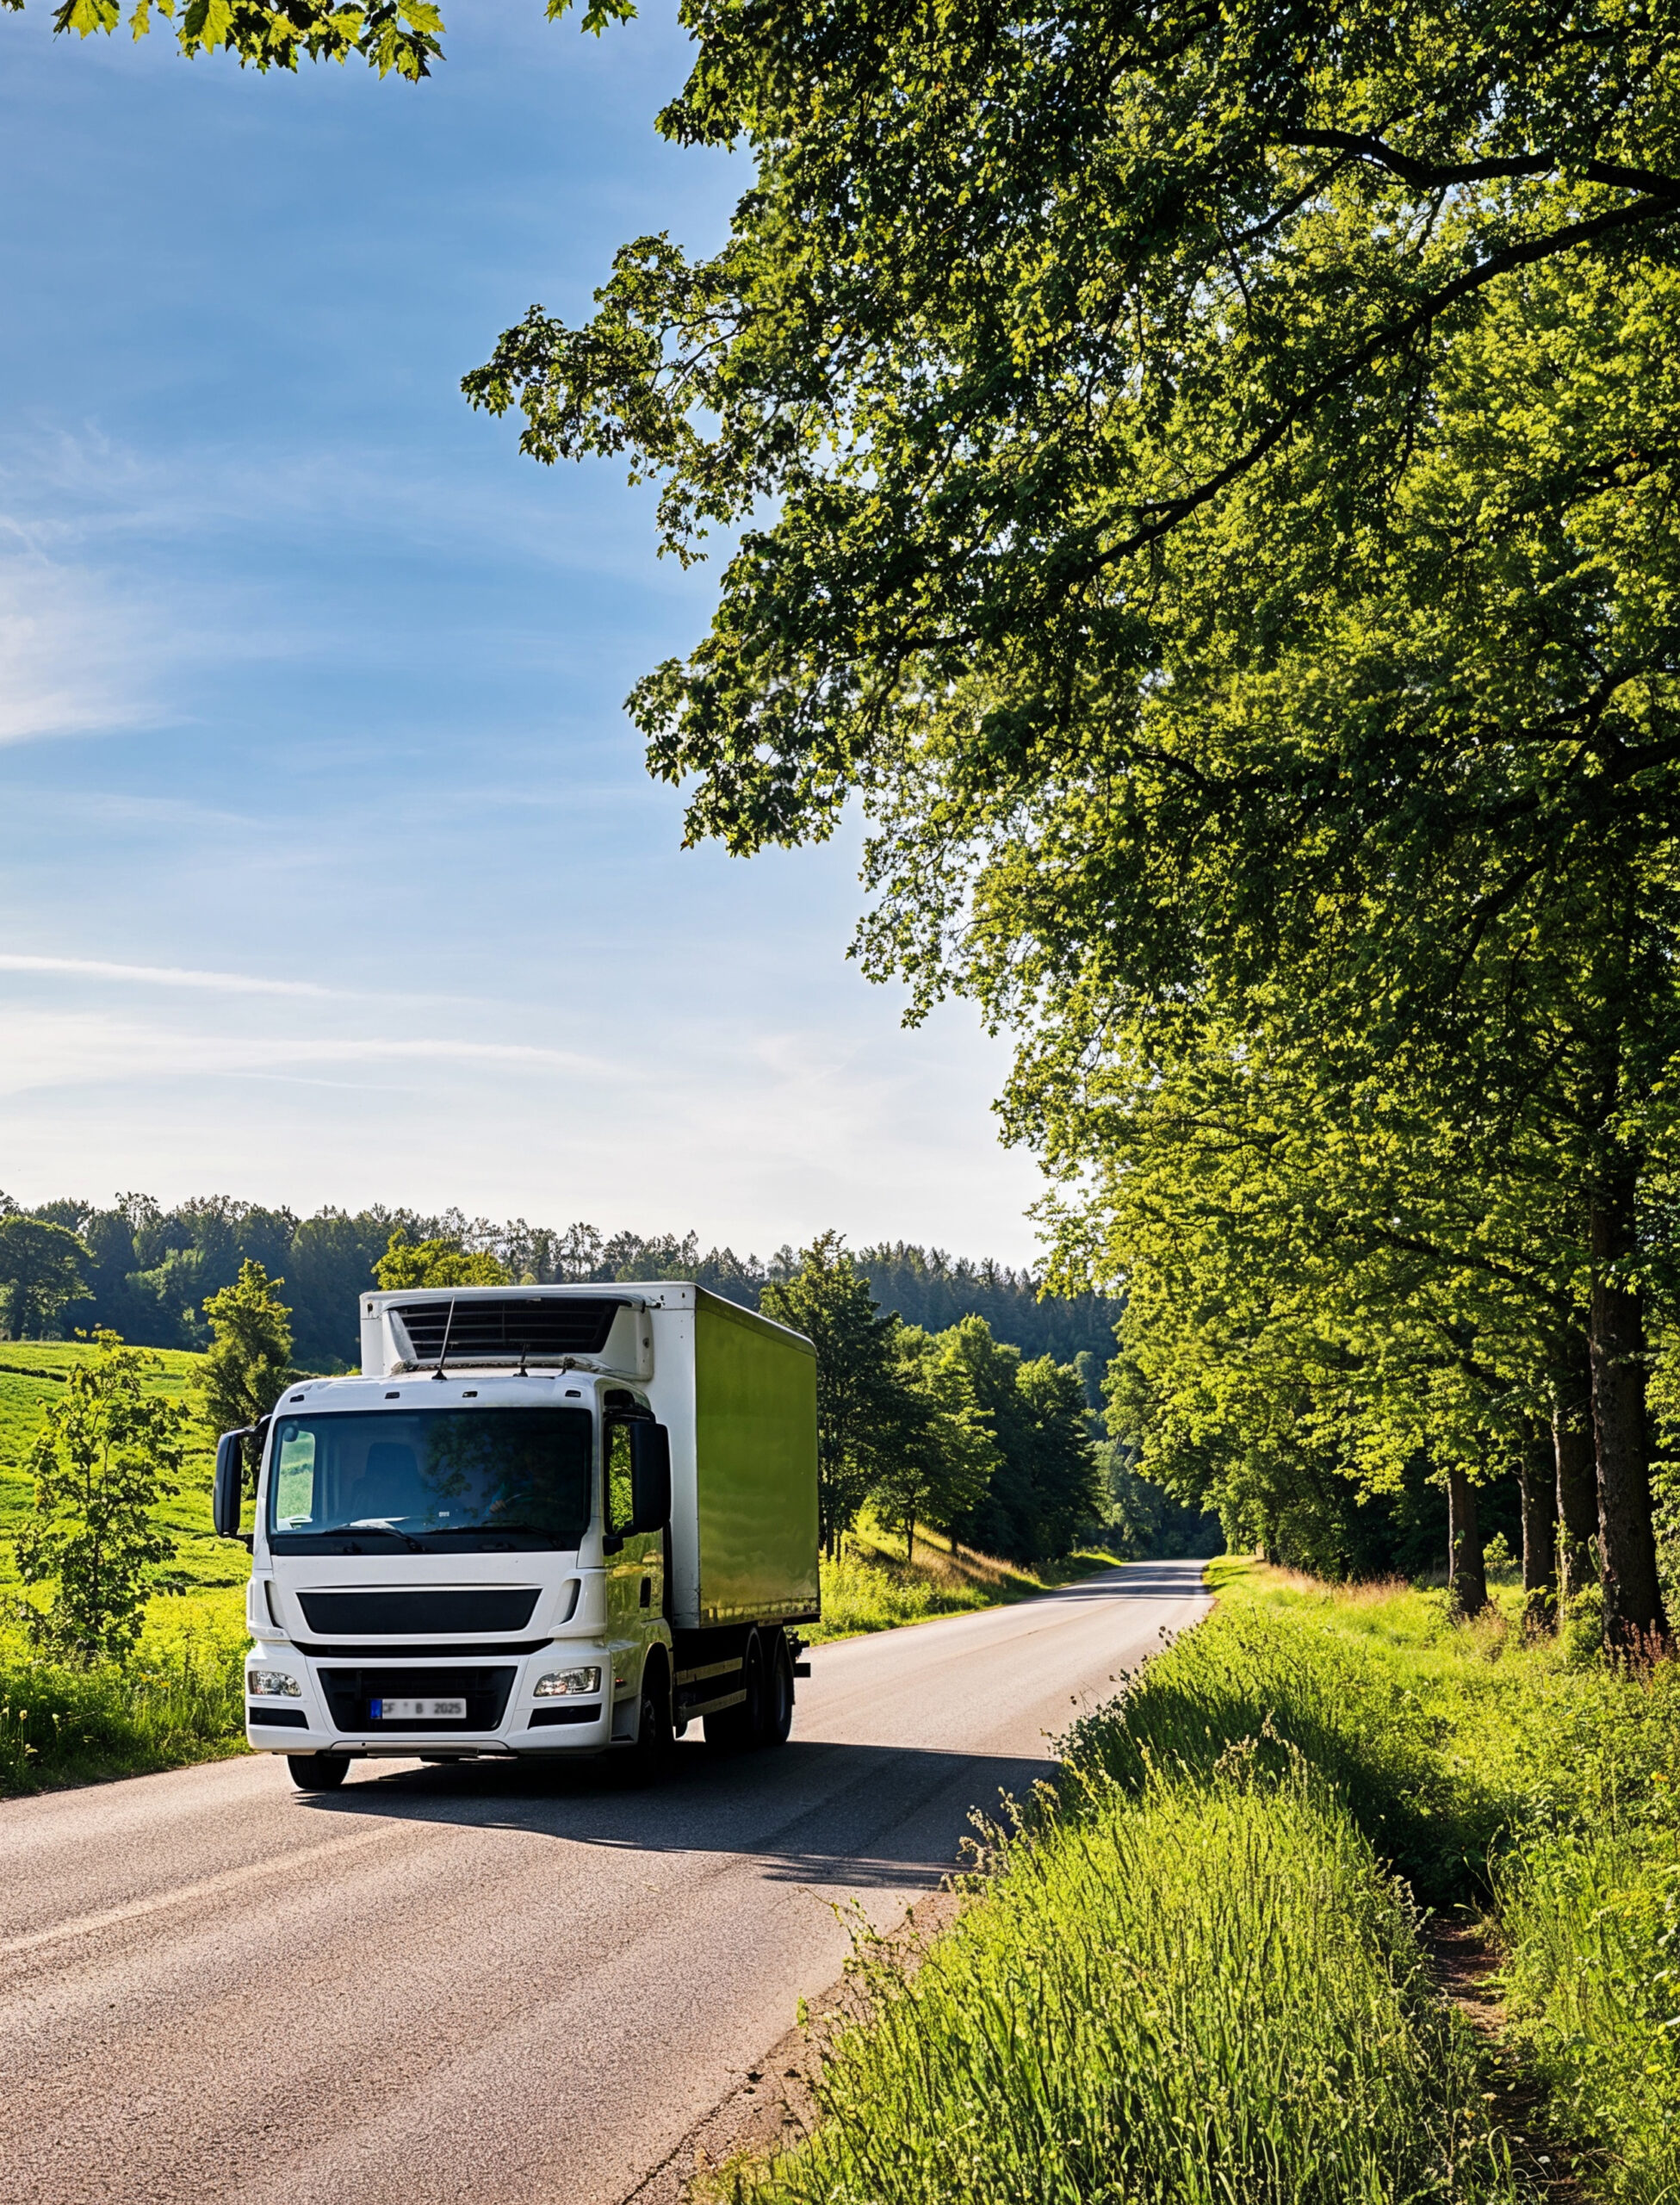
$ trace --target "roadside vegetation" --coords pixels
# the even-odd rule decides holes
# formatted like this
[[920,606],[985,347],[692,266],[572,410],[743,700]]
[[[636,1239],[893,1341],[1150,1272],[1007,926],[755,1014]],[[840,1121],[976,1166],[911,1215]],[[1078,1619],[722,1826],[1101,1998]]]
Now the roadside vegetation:
[[[157,1770],[243,1749],[244,1557],[209,1533],[210,1453],[191,1402],[205,1358],[174,1351],[131,1358],[124,1383],[74,1400],[75,1388],[111,1371],[113,1349],[91,1342],[0,1341],[0,1796]],[[42,1444],[59,1433],[53,1463],[42,1463]],[[46,1505],[40,1505],[41,1469],[52,1470]],[[121,1410],[121,1429],[110,1432],[112,1407]],[[89,1445],[90,1420],[102,1426]]]
[[[858,2013],[828,2042],[811,2135],[776,2160],[730,2169],[722,2188],[743,2205],[924,2205],[1020,2200],[1495,2200],[1535,2195],[1568,2165],[1595,2196],[1655,2205],[1680,2188],[1680,1678],[1669,1662],[1640,1669],[1522,1635],[1520,1585],[1500,1586],[1476,1623],[1454,1621],[1445,1593],[1392,1584],[1336,1589],[1292,1573],[1230,1560],[1210,1565],[1220,1600],[1212,1617],[1131,1677],[1121,1699],[1082,1719],[1063,1744],[1062,1776],[990,1840],[958,1924],[906,1966],[859,1947]],[[1431,1920],[1474,1926],[1497,1960],[1505,2043],[1497,2065],[1435,1983]]]
[[1117,1563],[1126,1557],[1095,1547],[1076,1551],[1059,1564],[1032,1569],[961,1545],[934,1531],[919,1533],[913,1559],[906,1555],[904,1540],[867,1516],[845,1539],[839,1555],[821,1558],[822,1618],[803,1633],[814,1644],[1019,1601],[1076,1576]]

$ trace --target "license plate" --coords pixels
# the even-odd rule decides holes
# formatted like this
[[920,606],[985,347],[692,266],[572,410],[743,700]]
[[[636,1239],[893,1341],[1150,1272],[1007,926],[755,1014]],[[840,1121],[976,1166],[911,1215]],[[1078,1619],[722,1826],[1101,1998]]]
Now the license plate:
[[373,1699],[369,1705],[372,1721],[464,1720],[468,1713],[465,1697],[449,1698],[387,1698]]

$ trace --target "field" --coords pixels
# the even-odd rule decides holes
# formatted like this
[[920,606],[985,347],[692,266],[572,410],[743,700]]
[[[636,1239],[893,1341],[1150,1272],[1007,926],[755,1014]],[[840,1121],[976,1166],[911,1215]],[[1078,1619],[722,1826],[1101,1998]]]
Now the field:
[[[1442,1595],[1397,1586],[1341,1592],[1240,1562],[1212,1564],[1219,1608],[1063,1741],[1063,1775],[993,1847],[956,1928],[908,1967],[859,1950],[860,2013],[829,2042],[812,2134],[789,2153],[724,2171],[719,2190],[747,2205],[997,2205],[1029,2197],[1068,2201],[1485,2201],[1590,2194],[1648,2205],[1680,2195],[1680,1684],[1671,1663],[1634,1674],[1573,1658],[1567,1643],[1527,1647],[1504,1607],[1468,1629],[1448,1621]],[[1489,2045],[1441,1989],[1439,1922],[1493,1974],[1475,2002]]]
[[[181,1544],[164,1575],[170,1588],[151,1599],[135,1662],[128,1674],[83,1670],[34,1659],[16,1612],[21,1593],[13,1562],[12,1537],[32,1498],[22,1463],[65,1371],[93,1351],[85,1345],[0,1342],[0,1794],[148,1771],[243,1750],[244,1555],[211,1533],[209,1518],[210,1450],[192,1457],[181,1493],[158,1512]],[[183,1399],[196,1357],[183,1352],[158,1351],[151,1384],[168,1399]]]

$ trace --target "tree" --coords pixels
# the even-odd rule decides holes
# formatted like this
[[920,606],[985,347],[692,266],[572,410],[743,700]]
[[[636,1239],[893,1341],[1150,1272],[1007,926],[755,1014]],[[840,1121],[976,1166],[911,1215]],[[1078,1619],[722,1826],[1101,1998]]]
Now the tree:
[[[355,53],[382,77],[394,72],[414,82],[429,76],[432,61],[442,58],[443,16],[434,0],[227,0],[227,5],[208,6],[184,1],[177,22],[175,0],[129,0],[126,23],[133,37],[145,35],[159,18],[175,25],[177,44],[186,56],[226,50],[245,65],[294,71],[300,59],[345,61]],[[122,0],[59,0],[53,16],[57,32],[113,34],[124,21]],[[636,11],[630,0],[586,0],[581,28],[598,34],[609,21],[631,19]],[[546,13],[551,21],[565,15],[573,0],[547,0]],[[0,0],[0,5],[21,11],[25,0]]]
[[40,1336],[66,1303],[83,1296],[88,1290],[89,1252],[77,1235],[60,1224],[46,1222],[18,1212],[0,1218],[0,1285],[7,1289],[7,1320],[9,1336],[19,1339]]
[[432,1237],[411,1245],[406,1228],[400,1226],[392,1233],[385,1252],[374,1268],[377,1283],[382,1289],[510,1284],[511,1281],[508,1269],[487,1251],[465,1252],[458,1238]]
[[766,1285],[759,1305],[764,1314],[810,1338],[816,1352],[820,1535],[827,1551],[835,1553],[871,1488],[890,1464],[892,1446],[903,1427],[903,1392],[894,1365],[897,1319],[879,1311],[835,1230],[821,1233],[800,1255],[798,1268],[790,1278]]
[[906,1540],[906,1561],[913,1560],[917,1524],[930,1523],[948,1531],[975,1509],[989,1485],[998,1459],[987,1414],[976,1397],[971,1369],[953,1332],[934,1336],[918,1327],[899,1326],[893,1339],[899,1401],[892,1405],[893,1421],[877,1436],[880,1463],[870,1496],[883,1519],[898,1525]]
[[1065,1556],[1104,1519],[1108,1494],[1088,1429],[1084,1380],[1077,1369],[1045,1357],[1022,1362],[1016,1380],[1030,1450],[1030,1481],[1034,1496],[1040,1559]]
[[1664,1071],[1676,1053],[1677,574],[1669,512],[1680,403],[1671,330],[1680,196],[1673,0],[1633,18],[1618,6],[1390,9],[1262,0],[1233,14],[1169,3],[1032,14],[805,10],[697,7],[699,56],[665,127],[695,141],[748,140],[759,169],[721,252],[691,264],[661,239],[627,246],[581,331],[532,311],[466,384],[474,403],[524,412],[524,448],[539,459],[616,452],[661,481],[664,545],[689,557],[711,525],[739,529],[710,637],[633,693],[655,773],[690,781],[689,830],[741,850],[828,834],[854,793],[873,817],[865,961],[911,979],[917,1008],[955,985],[1024,1037],[1011,1129],[1054,1146],[1032,1064],[1133,1055],[1142,1078],[1200,1015],[1385,1065],[1426,1115],[1499,1125],[1523,1156],[1554,1158],[1553,1210],[1586,1251],[1573,1287],[1590,1340],[1602,1563],[1613,1636],[1659,1629],[1643,1396],[1650,1313],[1663,1289],[1649,1188],[1673,1147]]
[[299,1223],[285,1258],[285,1274],[290,1284],[295,1353],[306,1368],[324,1371],[360,1366],[358,1298],[375,1281],[375,1266],[388,1247],[396,1220],[382,1207],[353,1214],[328,1209]]
[[996,1461],[987,1484],[963,1512],[943,1525],[968,1543],[1026,1564],[1039,1562],[1068,1552],[1081,1532],[1102,1519],[1107,1499],[1088,1429],[1084,1382],[1078,1370],[1045,1357],[1027,1363],[1015,1345],[995,1339],[984,1319],[970,1316],[939,1337],[939,1347],[964,1363],[974,1396],[996,1444]]
[[24,1464],[34,1484],[34,1509],[16,1536],[18,1574],[26,1585],[53,1585],[55,1596],[37,1626],[47,1644],[83,1659],[124,1658],[138,1639],[152,1570],[174,1555],[177,1542],[156,1521],[157,1505],[175,1494],[191,1439],[191,1419],[184,1407],[146,1392],[146,1378],[159,1359],[124,1346],[115,1334],[96,1334],[96,1354],[68,1372],[63,1394],[50,1408]]
[[277,1295],[284,1279],[270,1280],[262,1264],[246,1259],[234,1284],[206,1299],[203,1308],[212,1327],[213,1341],[193,1382],[205,1423],[215,1433],[251,1426],[270,1413],[293,1376],[290,1312]]

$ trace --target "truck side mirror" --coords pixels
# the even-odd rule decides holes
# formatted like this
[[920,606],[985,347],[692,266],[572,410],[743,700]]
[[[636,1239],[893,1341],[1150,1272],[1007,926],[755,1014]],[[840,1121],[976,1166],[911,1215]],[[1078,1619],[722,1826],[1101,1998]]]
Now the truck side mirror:
[[668,1428],[654,1422],[639,1421],[629,1425],[631,1457],[632,1521],[629,1528],[634,1536],[663,1531],[671,1515],[672,1498],[670,1447]]
[[250,1434],[249,1427],[220,1435],[217,1445],[213,1495],[213,1525],[216,1535],[234,1539],[239,1537],[244,1487],[243,1442]]

